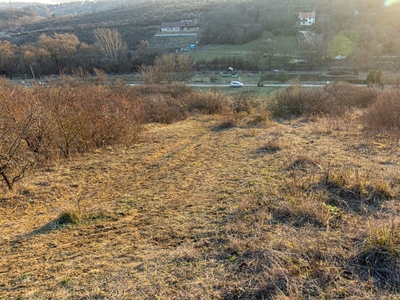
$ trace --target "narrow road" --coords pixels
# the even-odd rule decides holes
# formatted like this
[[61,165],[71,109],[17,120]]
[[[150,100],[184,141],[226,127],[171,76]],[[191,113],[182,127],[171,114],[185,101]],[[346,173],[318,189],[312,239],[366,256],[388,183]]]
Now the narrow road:
[[310,43],[312,45],[314,45],[314,43],[308,32],[309,31],[300,31],[304,36]]
[[[327,81],[323,83],[320,82],[316,83],[300,83],[301,88],[302,87],[323,87],[329,84],[331,82]],[[231,85],[227,84],[187,84],[188,86],[195,87],[210,87],[214,86],[219,87],[228,87]],[[265,83],[264,82],[263,87],[288,87],[293,85],[294,84],[286,83]],[[257,84],[244,84],[243,88],[244,87],[257,87]],[[355,86],[367,87],[366,86],[368,85],[364,84],[355,84]]]

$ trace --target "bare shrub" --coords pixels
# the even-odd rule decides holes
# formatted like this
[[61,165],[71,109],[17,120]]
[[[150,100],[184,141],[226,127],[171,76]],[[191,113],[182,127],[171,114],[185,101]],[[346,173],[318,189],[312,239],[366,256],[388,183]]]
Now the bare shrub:
[[74,152],[82,152],[86,150],[83,144],[81,144],[82,140],[81,137],[87,123],[87,113],[84,109],[79,101],[80,97],[78,88],[74,88],[67,84],[63,84],[60,87],[48,89],[42,89],[42,92],[47,110],[47,121],[50,125],[50,132],[48,132],[48,136],[54,148],[58,150],[62,155],[63,157],[68,158]]
[[210,91],[205,93],[201,92],[194,93],[190,95],[190,96],[187,100],[188,104],[188,108],[190,112],[199,112],[205,114],[214,114],[226,112],[231,110],[232,105],[231,100],[228,96],[219,91]]
[[[170,123],[182,120],[188,117],[190,112],[196,109],[197,106],[203,106],[198,110],[203,113],[211,113],[210,110],[213,111],[207,103],[209,102],[204,93],[198,93],[193,91],[191,87],[181,83],[174,83],[166,85],[156,85],[154,84],[142,85],[132,88],[123,87],[118,90],[119,94],[123,90],[122,94],[133,102],[140,102],[143,107],[143,122],[151,122]],[[207,107],[208,109],[203,110],[202,107]]]
[[146,113],[146,122],[157,122],[169,124],[186,118],[188,114],[187,111],[188,111],[187,107],[185,103],[179,99],[174,98],[169,95],[160,94],[150,95],[144,98],[146,105],[145,109]]
[[239,115],[234,110],[230,110],[232,111],[225,113],[220,124],[216,127],[213,129],[219,130],[223,130],[235,127],[239,124]]
[[371,70],[367,76],[366,81],[368,84],[369,85],[374,86],[383,87],[383,74],[382,69],[374,69],[376,70]]
[[120,143],[127,144],[133,142],[137,135],[140,125],[143,121],[144,109],[140,99],[128,99],[125,95],[117,93],[113,90],[106,89],[102,87],[92,87],[83,91],[89,101],[83,103],[84,110],[88,112],[87,117],[87,124],[82,136],[84,143],[91,149]]
[[396,73],[389,72],[385,72],[383,75],[383,83],[384,85],[388,85],[394,88],[399,88],[400,86],[400,74]]
[[113,89],[102,86],[73,86],[65,83],[58,87],[46,88],[37,87],[32,91],[32,95],[36,95],[40,99],[41,115],[40,127],[36,126],[34,134],[28,137],[37,143],[31,145],[45,150],[48,158],[55,158],[59,156],[66,158],[70,157],[73,153],[81,153],[108,145],[132,142],[136,135],[142,122],[143,111],[141,101],[135,98],[132,101],[122,94],[115,93]]
[[154,62],[154,65],[150,66],[141,66],[140,71],[142,79],[144,83],[149,84],[170,83],[174,81],[184,81],[189,79],[191,73],[193,68],[193,61],[191,57],[187,55],[183,54],[176,55],[174,54],[165,54],[160,57],[157,57]]
[[20,180],[24,177],[26,171],[34,166],[39,161],[41,152],[39,148],[35,146],[39,141],[40,136],[34,134],[35,129],[40,126],[40,109],[36,100],[27,98],[25,94],[16,87],[10,85],[4,80],[1,81],[0,106],[0,174],[1,178],[9,190],[13,189],[14,183]]
[[170,95],[170,96],[175,98],[182,97],[193,92],[192,88],[182,83],[174,83],[170,84],[146,84],[134,87],[134,89],[133,89],[137,94],[142,95],[150,95],[159,94]]
[[238,113],[241,112],[245,112],[250,113],[254,111],[256,109],[263,109],[263,107],[262,100],[253,92],[244,90],[234,94],[232,98],[234,108]]
[[330,108],[326,104],[323,89],[319,88],[306,88],[299,85],[293,85],[281,91],[280,91],[274,95],[273,100],[270,107],[273,112],[274,116],[279,117],[297,116],[306,115],[315,115],[324,114],[328,113]]
[[363,87],[344,82],[338,82],[326,86],[324,90],[331,97],[329,97],[332,101],[332,105],[341,110],[345,110],[352,107],[361,108],[367,107],[373,103],[376,99],[378,92],[376,89],[368,87],[368,88]]
[[377,90],[373,88],[368,88],[360,87],[346,83],[335,83],[322,88],[316,88],[302,87],[298,84],[293,85],[277,93],[273,96],[270,108],[276,117],[301,116],[332,115],[341,116],[352,107],[361,108],[367,107],[375,101],[378,94]]
[[184,119],[191,113],[214,114],[229,111],[232,107],[232,99],[224,93],[217,89],[212,89],[208,92],[196,92],[190,87],[181,83],[175,83],[166,85],[143,85],[135,87],[129,93],[129,97],[135,96],[143,98],[146,112],[146,122],[158,122],[169,123]]
[[388,91],[383,91],[379,96],[377,100],[365,113],[362,118],[363,127],[366,132],[381,133],[388,133],[396,135],[397,137],[400,136],[400,91],[396,90],[390,90]]
[[253,113],[244,119],[243,121],[246,125],[251,127],[253,126],[257,127],[260,126],[273,125],[273,121],[272,123],[271,118],[270,112],[265,110],[258,113]]

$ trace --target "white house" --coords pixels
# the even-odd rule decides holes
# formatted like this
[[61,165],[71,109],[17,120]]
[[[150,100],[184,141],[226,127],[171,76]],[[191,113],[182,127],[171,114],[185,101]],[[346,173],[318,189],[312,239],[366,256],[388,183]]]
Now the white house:
[[316,19],[316,15],[315,10],[311,12],[301,12],[299,13],[300,25],[309,26],[315,24]]
[[180,21],[182,22],[162,22],[161,25],[161,32],[176,32],[180,31],[187,30],[187,24],[188,23]]

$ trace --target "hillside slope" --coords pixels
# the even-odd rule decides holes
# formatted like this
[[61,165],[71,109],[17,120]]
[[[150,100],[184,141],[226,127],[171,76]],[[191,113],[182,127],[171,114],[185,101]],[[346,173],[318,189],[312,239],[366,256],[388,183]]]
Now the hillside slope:
[[165,22],[178,21],[182,19],[195,19],[205,9],[210,7],[202,3],[154,3],[151,4],[121,7],[110,10],[98,12],[81,16],[54,18],[30,24],[26,24],[24,31],[17,35],[12,36],[10,42],[20,45],[29,42],[36,42],[37,38],[42,34],[51,35],[55,32],[74,34],[78,37],[80,41],[90,44],[95,43],[93,33],[94,29],[101,27],[116,28],[120,33],[122,38],[127,44],[130,50],[135,50],[142,40],[150,40],[156,34],[160,27],[161,22]]
[[[390,145],[387,140],[367,141],[359,131],[356,114],[343,120],[321,119],[306,122],[302,119],[259,127],[250,126],[226,127],[225,118],[217,116],[201,116],[170,125],[149,124],[143,133],[140,143],[125,149],[108,149],[82,157],[65,164],[48,166],[28,178],[15,192],[2,195],[0,213],[0,293],[4,298],[61,299],[251,299],[339,298],[348,297],[370,299],[393,295],[400,290],[399,257],[379,249],[380,243],[373,240],[385,228],[392,233],[392,242],[396,242],[400,221],[398,174],[400,159],[398,142]],[[371,198],[358,196],[351,187],[355,182],[355,173],[366,188],[388,181],[387,198],[382,191]],[[81,217],[75,224],[59,214],[66,212],[73,216],[78,209]],[[380,257],[380,261],[368,262],[368,255]]]
[[165,49],[169,49],[173,50],[175,49],[184,48],[188,50],[190,45],[195,44],[199,40],[199,36],[165,36],[167,37],[159,36],[154,36],[149,40],[149,44],[150,44],[152,48]]

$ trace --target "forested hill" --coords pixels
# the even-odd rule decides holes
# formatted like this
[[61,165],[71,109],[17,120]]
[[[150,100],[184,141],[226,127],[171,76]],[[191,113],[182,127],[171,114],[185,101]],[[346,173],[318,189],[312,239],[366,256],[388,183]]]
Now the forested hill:
[[388,5],[388,1],[380,0],[352,0],[348,1],[308,0],[299,1],[283,0],[252,0],[254,1],[221,3],[215,6],[213,10],[207,11],[204,16],[202,44],[238,44],[245,43],[262,36],[266,31],[276,35],[293,35],[297,30],[298,12],[315,10],[317,15],[317,22],[312,28],[316,33],[325,35],[325,38],[333,37],[344,31],[354,31],[361,37],[369,41],[379,37],[381,43],[391,42],[398,39],[395,33],[400,27],[400,3]]
[[76,35],[80,41],[90,44],[94,43],[93,29],[100,27],[105,27],[117,29],[130,50],[135,50],[142,40],[149,40],[159,29],[161,22],[170,21],[175,21],[183,19],[196,19],[200,17],[205,10],[211,9],[211,5],[202,3],[151,3],[144,5],[138,5],[121,7],[110,10],[93,13],[81,16],[65,17],[56,17],[47,19],[41,22],[36,22],[29,24],[25,24],[24,29],[17,35],[12,36],[10,41],[17,45],[22,45],[29,42],[36,42],[38,38],[41,34],[51,35],[54,33],[67,33]]
[[37,22],[43,19],[42,17],[41,17],[31,9],[2,9],[4,10],[0,10],[0,28],[13,28],[36,22]]
[[0,24],[4,27],[13,28],[13,35],[10,40],[13,44],[22,45],[28,42],[36,42],[39,35],[43,33],[51,36],[54,32],[74,34],[83,42],[90,44],[94,43],[93,29],[100,27],[107,27],[117,29],[130,50],[135,50],[142,40],[149,40],[157,31],[161,22],[176,21],[184,19],[196,20],[201,28],[201,44],[242,44],[258,38],[267,32],[274,35],[293,35],[297,30],[296,24],[298,12],[316,10],[317,14],[317,21],[314,29],[318,34],[322,34],[326,37],[332,37],[345,30],[354,30],[361,38],[369,40],[379,38],[379,42],[384,44],[388,42],[392,43],[398,39],[393,34],[400,26],[400,20],[398,16],[400,12],[400,4],[385,5],[385,0],[352,0],[348,1],[308,0],[254,0],[245,2],[237,0],[223,1],[209,1],[196,2],[182,1],[155,1],[138,4],[132,4],[120,5],[110,9],[82,14],[68,15],[53,15],[47,19],[40,17],[31,10],[26,9],[10,11],[6,10],[0,11]]

